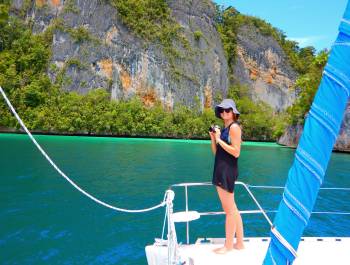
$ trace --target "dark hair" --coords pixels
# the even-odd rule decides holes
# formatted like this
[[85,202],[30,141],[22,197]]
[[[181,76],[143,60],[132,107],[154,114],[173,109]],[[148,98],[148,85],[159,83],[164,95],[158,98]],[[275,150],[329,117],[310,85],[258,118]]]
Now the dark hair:
[[238,122],[239,118],[240,115],[233,112],[232,111],[233,116],[233,120],[236,122]]

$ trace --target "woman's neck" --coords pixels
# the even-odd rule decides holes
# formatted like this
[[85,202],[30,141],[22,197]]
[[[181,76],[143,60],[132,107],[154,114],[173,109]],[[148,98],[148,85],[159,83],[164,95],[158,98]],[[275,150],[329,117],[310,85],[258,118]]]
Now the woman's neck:
[[230,120],[224,120],[224,127],[227,128],[230,124],[234,122],[234,120],[232,119],[228,119]]

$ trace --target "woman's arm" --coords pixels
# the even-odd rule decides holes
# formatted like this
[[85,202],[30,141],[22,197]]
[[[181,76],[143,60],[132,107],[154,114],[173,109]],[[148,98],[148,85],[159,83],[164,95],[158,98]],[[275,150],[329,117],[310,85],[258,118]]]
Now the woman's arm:
[[230,128],[229,134],[230,134],[231,143],[230,145],[220,139],[220,135],[219,137],[216,137],[216,143],[220,144],[223,149],[230,154],[237,158],[238,158],[240,154],[241,140],[241,129],[238,124],[233,124]]
[[215,133],[209,132],[211,140],[211,149],[214,155],[216,154],[216,150],[217,146],[216,147]]

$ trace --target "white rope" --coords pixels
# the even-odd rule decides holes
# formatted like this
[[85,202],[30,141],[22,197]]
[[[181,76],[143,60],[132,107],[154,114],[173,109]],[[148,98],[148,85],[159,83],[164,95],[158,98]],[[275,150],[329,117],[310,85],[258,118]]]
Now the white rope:
[[297,257],[297,252],[293,247],[279,232],[276,228],[276,227],[273,226],[271,230],[271,231],[276,237],[283,246],[286,247],[295,258]]
[[165,214],[163,224],[162,232],[161,239],[164,239],[165,223],[166,225],[167,215],[167,211],[166,209]]
[[102,201],[93,196],[81,188],[75,183],[63,172],[58,167],[51,159],[47,154],[37,142],[18,115],[11,103],[7,97],[1,86],[0,87],[0,91],[10,109],[22,127],[39,150],[42,154],[55,169],[59,174],[63,177],[75,188],[89,198],[99,204],[111,209],[118,211],[130,213],[137,213],[146,212],[165,206],[166,202],[165,201],[165,195],[162,202],[152,207],[143,209],[132,210],[121,208],[116,207]]
[[273,257],[271,250],[271,248],[269,248],[269,253],[271,260],[273,263],[273,265],[277,265]]
[[325,70],[324,69],[323,74],[327,76],[335,82],[342,87],[347,94],[348,98],[350,95],[350,93],[348,89],[342,82],[337,79],[332,75]]
[[[164,234],[166,221],[167,219],[167,214],[168,210],[166,208],[165,212],[163,226],[162,230],[162,234],[161,239],[164,239]],[[167,191],[166,191],[164,196],[163,201],[166,201],[167,197]],[[168,208],[168,205],[167,206]]]
[[341,21],[346,23],[346,24],[350,25],[350,21],[345,19],[345,17],[344,19],[343,17]]
[[335,46],[350,46],[350,43],[348,42],[336,42],[332,45]]

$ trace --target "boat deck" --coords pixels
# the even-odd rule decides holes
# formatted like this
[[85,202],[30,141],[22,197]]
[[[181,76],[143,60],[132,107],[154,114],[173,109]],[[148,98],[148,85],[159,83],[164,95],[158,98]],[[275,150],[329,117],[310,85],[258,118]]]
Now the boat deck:
[[[218,264],[222,265],[235,263],[236,264],[262,264],[269,244],[270,238],[266,237],[252,237],[250,238],[245,238],[245,249],[241,250],[233,250],[223,255],[214,253],[212,250],[222,246],[224,242],[224,238],[208,238],[204,240],[203,238],[198,239],[195,244],[185,245],[179,245],[179,253],[182,260],[188,260],[189,265],[197,265]],[[341,265],[350,264],[350,237],[303,237],[298,248],[298,256],[293,264],[299,265],[312,264],[336,264]],[[146,247],[147,260],[149,265],[158,264],[167,264],[167,246],[161,246],[153,245]]]

